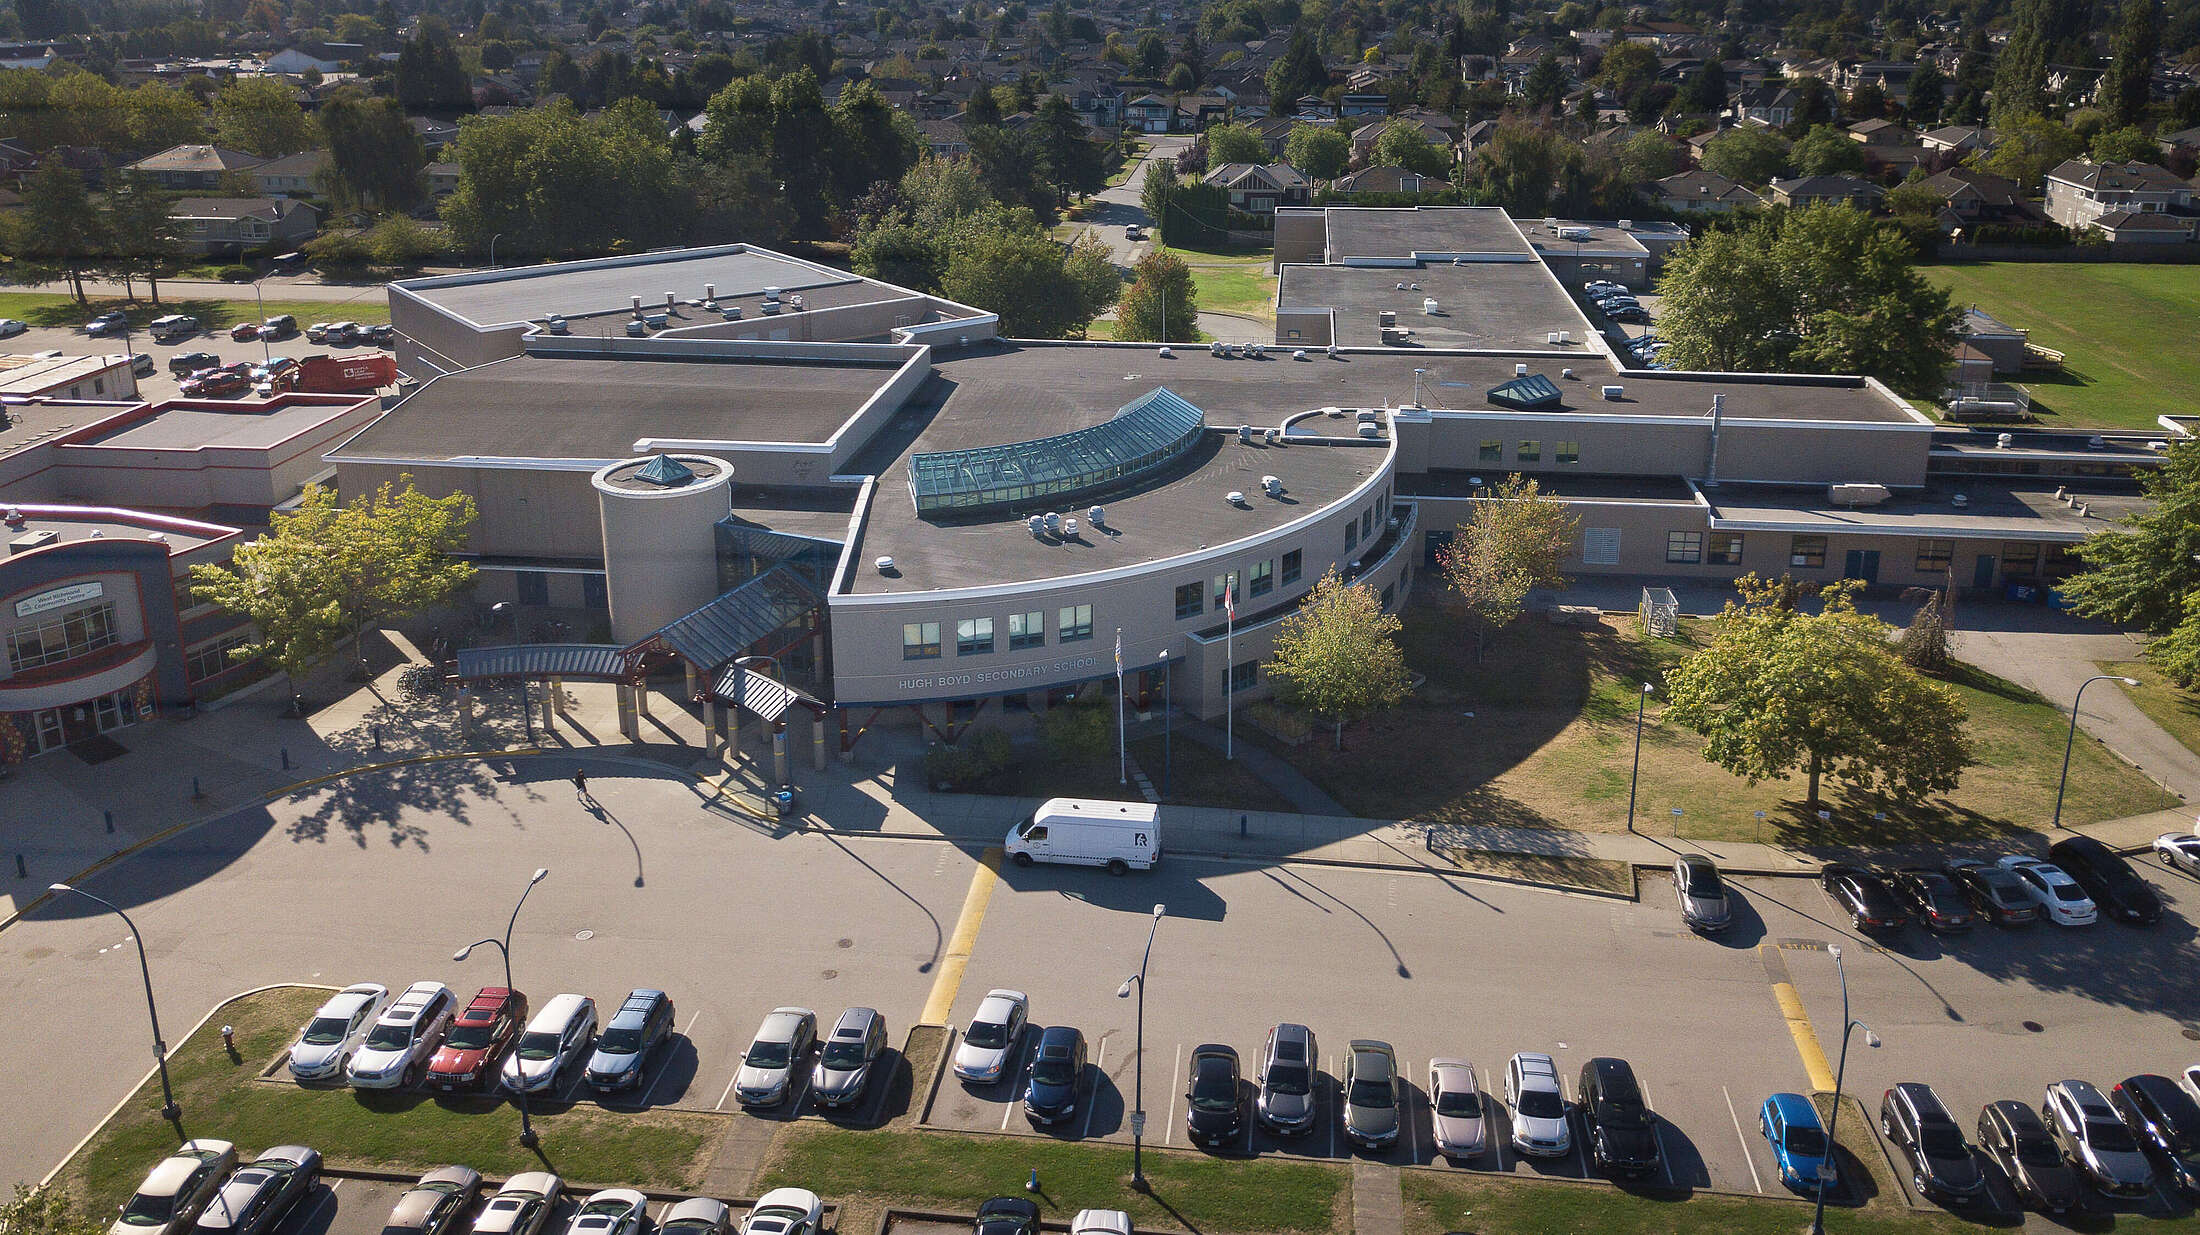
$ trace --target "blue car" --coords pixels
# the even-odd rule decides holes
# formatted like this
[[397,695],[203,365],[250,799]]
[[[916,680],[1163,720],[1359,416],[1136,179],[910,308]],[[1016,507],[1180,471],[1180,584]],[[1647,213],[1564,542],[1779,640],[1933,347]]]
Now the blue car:
[[1783,1092],[1770,1095],[1760,1110],[1760,1128],[1769,1144],[1783,1184],[1794,1191],[1809,1193],[1835,1182],[1835,1169],[1824,1127],[1812,1102],[1802,1095]]
[[1081,1031],[1073,1027],[1055,1026],[1044,1030],[1033,1053],[1023,1099],[1026,1116],[1035,1123],[1054,1124],[1067,1119],[1076,1111],[1081,1077],[1086,1063],[1086,1045]]

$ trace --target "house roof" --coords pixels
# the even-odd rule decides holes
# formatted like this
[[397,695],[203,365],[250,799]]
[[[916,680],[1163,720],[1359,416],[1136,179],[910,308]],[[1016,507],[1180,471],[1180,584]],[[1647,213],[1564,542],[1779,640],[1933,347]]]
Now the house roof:
[[2195,221],[2186,217],[2150,211],[2110,211],[2099,216],[2093,221],[2095,226],[2107,231],[2142,231],[2191,233]]
[[2188,184],[2157,165],[2136,161],[2121,163],[2097,164],[2085,159],[2070,159],[2048,172],[2048,178],[2074,184],[2091,192],[2123,192],[2138,191],[2173,192],[2190,189]]
[[269,160],[241,151],[205,144],[186,144],[172,147],[128,165],[131,170],[158,173],[185,173],[216,174],[227,171],[257,169]]
[[1868,181],[1846,175],[1825,175],[1776,180],[1771,182],[1771,188],[1790,197],[1846,197],[1859,196],[1878,197],[1884,195],[1884,190]]
[[273,222],[286,219],[301,211],[312,213],[312,208],[297,200],[262,198],[234,198],[184,197],[176,200],[170,208],[170,217],[233,220],[252,218]]
[[1294,168],[1282,163],[1263,165],[1247,163],[1226,163],[1209,171],[1204,178],[1205,183],[1231,189],[1283,191],[1308,187],[1308,180]]
[[1967,190],[1984,205],[2000,207],[2017,207],[2026,204],[2025,192],[2015,182],[1991,173],[1959,166],[1920,181],[1920,186],[1947,199],[1952,199]]
[[1758,201],[1756,194],[1727,178],[1707,170],[1699,169],[1680,173],[1653,181],[1643,187],[1654,195],[1676,200],[1700,200],[1707,199],[1755,205]]
[[318,174],[330,165],[331,155],[328,150],[316,149],[296,153],[271,160],[252,169],[256,176],[312,176]]

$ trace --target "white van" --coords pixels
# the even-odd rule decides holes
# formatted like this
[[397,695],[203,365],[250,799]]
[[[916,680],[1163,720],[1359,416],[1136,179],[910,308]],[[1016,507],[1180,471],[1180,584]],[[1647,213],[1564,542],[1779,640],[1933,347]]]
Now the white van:
[[157,342],[168,342],[195,337],[199,331],[199,322],[192,316],[175,314],[155,319],[149,325],[149,332]]
[[1029,817],[1015,825],[1005,839],[1004,848],[1018,866],[1030,866],[1034,861],[1105,867],[1112,874],[1123,874],[1132,869],[1150,869],[1161,856],[1157,806],[1145,803],[1057,798],[1045,802]]

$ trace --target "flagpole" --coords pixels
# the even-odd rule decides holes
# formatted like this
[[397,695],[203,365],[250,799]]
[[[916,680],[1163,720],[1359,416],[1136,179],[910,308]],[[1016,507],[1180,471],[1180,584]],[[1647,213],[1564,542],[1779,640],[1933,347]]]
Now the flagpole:
[[1127,747],[1125,739],[1124,694],[1121,630],[1117,627],[1114,654],[1118,693],[1119,784],[1127,784]]
[[1234,762],[1234,580],[1226,589],[1226,659],[1225,682],[1226,714],[1226,760]]

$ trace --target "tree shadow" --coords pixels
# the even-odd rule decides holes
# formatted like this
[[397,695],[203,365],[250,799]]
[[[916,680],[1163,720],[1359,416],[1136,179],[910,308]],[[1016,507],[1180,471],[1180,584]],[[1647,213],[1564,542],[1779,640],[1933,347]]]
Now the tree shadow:
[[343,836],[362,849],[377,840],[391,847],[429,851],[432,832],[425,820],[445,820],[470,827],[471,812],[483,800],[509,791],[510,778],[498,774],[511,765],[495,761],[455,759],[405,764],[345,776],[292,795],[292,802],[319,794],[320,802],[287,825],[286,834],[297,843],[324,843],[334,836]]

